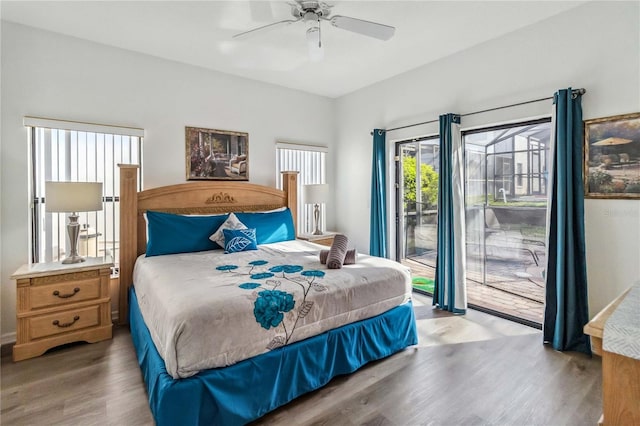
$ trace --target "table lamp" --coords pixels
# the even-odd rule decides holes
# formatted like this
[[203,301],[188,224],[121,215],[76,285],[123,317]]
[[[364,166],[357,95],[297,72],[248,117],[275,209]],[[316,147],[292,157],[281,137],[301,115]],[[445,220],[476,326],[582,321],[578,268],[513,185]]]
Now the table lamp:
[[310,204],[314,204],[314,214],[315,230],[312,235],[322,235],[323,233],[320,229],[320,213],[319,208],[321,203],[324,203],[328,196],[329,191],[327,184],[312,184],[304,186],[304,199],[305,203]]
[[45,182],[45,211],[50,212],[61,212],[70,213],[67,228],[70,244],[70,249],[62,263],[69,264],[83,262],[85,259],[78,254],[78,239],[80,231],[80,225],[78,222],[78,212],[94,211],[98,211],[103,209],[102,189],[104,184],[93,182],[48,182]]

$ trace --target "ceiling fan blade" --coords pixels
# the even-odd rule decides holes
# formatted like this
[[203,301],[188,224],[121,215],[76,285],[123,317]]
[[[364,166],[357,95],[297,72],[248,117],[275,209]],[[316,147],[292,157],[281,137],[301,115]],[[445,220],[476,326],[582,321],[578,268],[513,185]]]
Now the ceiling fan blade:
[[332,25],[336,27],[361,34],[367,36],[376,38],[382,40],[388,40],[395,34],[395,27],[364,20],[338,15],[329,18]]
[[258,32],[262,32],[266,30],[275,28],[284,24],[289,25],[289,24],[297,22],[301,20],[301,19],[292,19],[284,20],[276,22],[266,25],[251,29],[250,30],[233,35],[232,38],[236,39],[243,38],[254,35]]

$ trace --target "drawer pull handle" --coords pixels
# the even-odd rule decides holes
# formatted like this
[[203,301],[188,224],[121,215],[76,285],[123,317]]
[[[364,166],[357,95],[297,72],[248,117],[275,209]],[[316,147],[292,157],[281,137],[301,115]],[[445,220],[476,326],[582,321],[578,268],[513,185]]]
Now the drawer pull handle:
[[63,294],[59,294],[61,293],[57,290],[56,289],[53,293],[53,296],[55,296],[59,298],[69,298],[73,296],[80,291],[80,288],[77,287],[73,289],[73,293]]
[[52,324],[60,328],[66,328],[71,326],[77,321],[81,318],[80,317],[76,315],[74,317],[72,322],[60,324],[58,320],[54,320]]

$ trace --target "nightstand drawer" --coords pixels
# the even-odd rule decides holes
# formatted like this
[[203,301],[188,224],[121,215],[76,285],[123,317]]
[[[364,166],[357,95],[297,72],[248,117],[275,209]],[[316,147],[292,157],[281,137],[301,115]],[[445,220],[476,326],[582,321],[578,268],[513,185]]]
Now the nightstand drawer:
[[80,280],[63,282],[56,284],[36,286],[29,288],[30,305],[32,309],[55,306],[93,299],[100,298],[100,279],[97,275],[95,278]]
[[32,339],[36,339],[86,328],[96,326],[100,323],[100,306],[89,306],[89,307],[59,312],[52,314],[28,318],[28,324],[29,334]]

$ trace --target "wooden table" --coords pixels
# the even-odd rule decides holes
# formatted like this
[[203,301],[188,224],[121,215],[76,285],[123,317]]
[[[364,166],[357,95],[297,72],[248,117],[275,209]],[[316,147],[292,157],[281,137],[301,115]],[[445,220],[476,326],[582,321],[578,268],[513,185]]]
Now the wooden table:
[[11,276],[17,282],[17,320],[16,343],[13,348],[13,360],[18,361],[42,355],[48,349],[67,343],[79,341],[95,342],[112,338],[111,311],[109,289],[110,274],[113,263],[110,256],[105,257],[87,257],[84,262],[72,264],[64,264],[60,262],[40,263],[24,265]]
[[[595,354],[602,356],[603,384],[603,414],[599,421],[599,425],[640,425],[640,360],[608,351],[603,348],[603,342],[606,322],[625,300],[631,290],[631,287],[601,311],[584,327],[585,334],[591,335],[592,349]],[[640,292],[640,284],[636,290]]]

